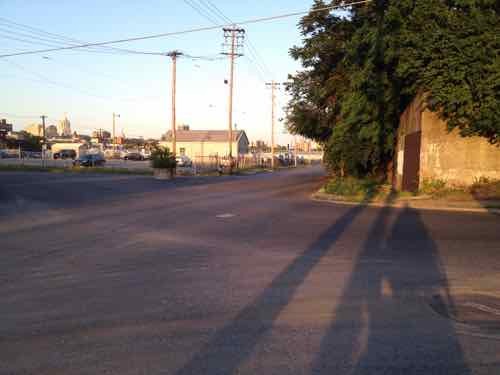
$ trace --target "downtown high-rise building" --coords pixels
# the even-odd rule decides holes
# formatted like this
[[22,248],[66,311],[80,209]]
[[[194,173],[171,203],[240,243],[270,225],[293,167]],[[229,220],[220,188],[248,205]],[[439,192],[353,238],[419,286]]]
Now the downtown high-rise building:
[[67,117],[66,115],[65,118],[58,123],[58,129],[57,129],[60,136],[67,137],[71,136],[72,135],[71,130],[71,126],[70,122]]

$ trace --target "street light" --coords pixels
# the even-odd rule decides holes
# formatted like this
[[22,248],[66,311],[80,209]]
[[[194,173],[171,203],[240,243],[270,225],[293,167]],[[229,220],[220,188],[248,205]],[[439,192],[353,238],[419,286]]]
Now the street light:
[[115,153],[116,149],[116,145],[115,128],[115,119],[116,117],[120,118],[120,115],[113,112],[113,150]]

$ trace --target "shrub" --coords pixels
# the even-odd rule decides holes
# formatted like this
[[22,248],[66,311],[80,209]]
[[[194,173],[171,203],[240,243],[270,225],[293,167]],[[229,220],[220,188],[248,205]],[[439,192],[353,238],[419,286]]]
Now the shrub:
[[342,196],[352,196],[372,197],[379,192],[381,187],[381,183],[376,180],[368,178],[360,179],[353,177],[337,177],[329,181],[324,188],[325,192],[331,194]]
[[422,181],[422,185],[420,189],[420,193],[424,194],[433,195],[440,195],[444,194],[449,191],[449,189],[445,180],[439,179],[425,179]]
[[176,159],[170,151],[168,147],[156,147],[151,154],[151,165],[153,168],[164,169],[176,169]]
[[474,183],[470,186],[469,190],[472,195],[477,199],[500,199],[500,180],[491,179],[486,177],[481,177],[476,179],[475,179]]

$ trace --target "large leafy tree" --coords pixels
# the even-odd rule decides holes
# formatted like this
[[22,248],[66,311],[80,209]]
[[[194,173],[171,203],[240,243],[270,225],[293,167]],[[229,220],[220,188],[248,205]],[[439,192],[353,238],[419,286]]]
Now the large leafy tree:
[[313,6],[314,11],[302,19],[299,25],[304,38],[301,46],[292,47],[291,57],[300,60],[305,69],[290,77],[289,91],[293,95],[288,107],[288,121],[291,131],[317,140],[325,146],[327,160],[334,169],[352,174],[384,173],[392,157],[395,133],[401,112],[418,92],[426,92],[428,106],[437,112],[448,122],[450,129],[458,127],[463,135],[478,135],[486,137],[493,143],[500,141],[500,97],[499,35],[498,0],[376,0],[356,7],[340,14],[320,9],[336,4],[317,0]]

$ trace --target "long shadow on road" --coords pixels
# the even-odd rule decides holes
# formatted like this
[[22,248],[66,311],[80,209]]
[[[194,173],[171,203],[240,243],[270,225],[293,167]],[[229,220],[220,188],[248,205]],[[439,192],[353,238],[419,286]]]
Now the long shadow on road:
[[198,374],[211,374],[226,375],[235,373],[238,367],[252,352],[258,342],[272,327],[279,314],[289,303],[297,289],[316,265],[365,207],[361,204],[349,210],[332,225],[282,272],[277,276],[265,290],[248,305],[227,325],[218,330],[213,337],[187,364],[177,371],[177,375]]
[[334,314],[335,318],[322,341],[320,351],[313,364],[313,374],[347,374],[351,375],[398,374],[445,374],[464,375],[472,374],[466,362],[454,328],[451,322],[433,315],[426,303],[431,296],[439,294],[452,309],[453,304],[449,291],[447,278],[436,246],[417,211],[409,209],[400,210],[393,225],[389,227],[391,209],[387,207],[381,210],[371,230],[353,269],[352,274]]

